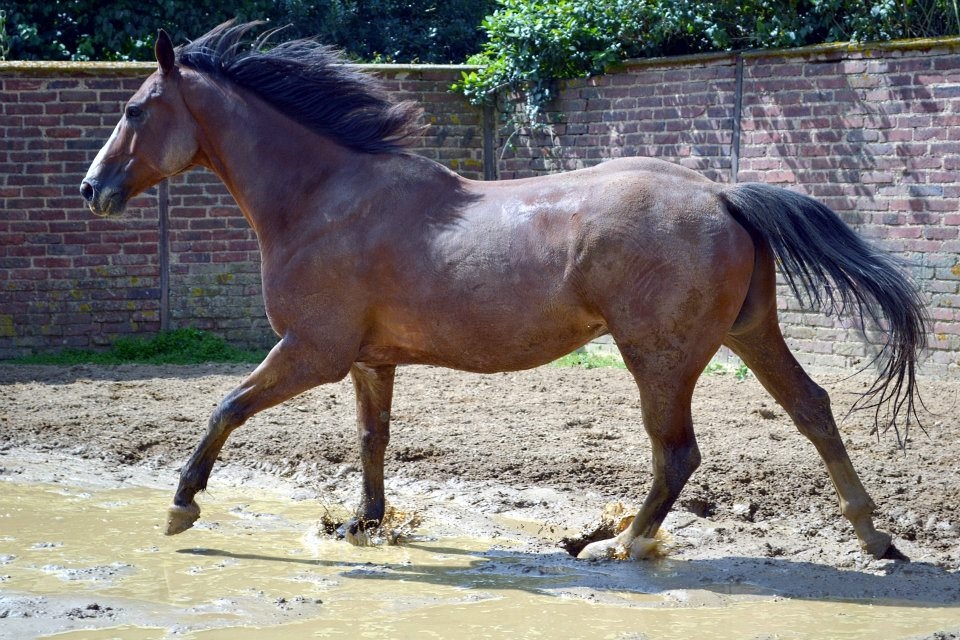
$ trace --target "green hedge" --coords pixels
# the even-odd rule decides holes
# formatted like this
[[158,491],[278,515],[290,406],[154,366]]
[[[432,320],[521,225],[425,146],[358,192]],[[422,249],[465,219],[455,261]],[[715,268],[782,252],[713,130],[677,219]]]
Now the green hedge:
[[540,108],[552,98],[554,80],[596,74],[623,58],[663,56],[733,50],[794,47],[828,42],[888,40],[960,34],[960,17],[956,0],[891,0],[868,2],[849,0],[720,0],[716,2],[696,2],[681,0],[499,0],[499,8],[482,23],[488,42],[468,63],[481,67],[479,71],[467,73],[455,87],[476,104],[490,104],[505,96],[509,99],[503,111],[521,124],[539,124]]

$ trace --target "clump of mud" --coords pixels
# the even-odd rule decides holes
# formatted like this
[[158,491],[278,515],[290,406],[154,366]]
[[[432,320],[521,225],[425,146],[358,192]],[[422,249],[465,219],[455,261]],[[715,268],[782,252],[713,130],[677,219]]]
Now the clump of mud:
[[321,537],[332,537],[343,539],[356,546],[400,545],[411,538],[422,523],[422,515],[415,511],[405,511],[388,505],[383,519],[379,523],[375,521],[363,522],[357,527],[351,526],[354,514],[341,505],[331,506],[325,505],[323,514],[314,527],[314,534]]

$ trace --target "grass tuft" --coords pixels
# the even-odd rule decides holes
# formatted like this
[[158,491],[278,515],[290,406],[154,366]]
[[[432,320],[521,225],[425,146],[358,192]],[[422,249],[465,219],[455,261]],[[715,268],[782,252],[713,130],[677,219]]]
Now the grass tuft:
[[751,373],[748,367],[742,363],[737,366],[734,366],[718,362],[711,362],[704,371],[705,374],[716,375],[725,375],[731,372],[737,380],[742,382],[749,377]]
[[602,368],[615,368],[624,369],[626,368],[622,358],[618,355],[612,354],[606,354],[581,350],[577,350],[553,362],[551,366],[564,367],[582,367],[587,369]]
[[7,362],[16,364],[64,365],[92,364],[111,365],[132,363],[145,364],[198,364],[210,362],[231,363],[258,363],[266,356],[265,352],[240,349],[229,344],[221,338],[194,328],[184,328],[160,333],[148,338],[120,338],[106,351],[78,349],[68,349],[55,353],[44,353],[13,359]]

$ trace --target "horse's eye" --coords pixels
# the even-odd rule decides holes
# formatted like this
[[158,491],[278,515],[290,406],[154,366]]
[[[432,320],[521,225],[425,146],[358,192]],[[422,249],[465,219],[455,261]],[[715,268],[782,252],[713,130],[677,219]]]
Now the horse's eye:
[[128,119],[135,119],[139,118],[142,114],[142,109],[136,106],[132,105],[126,107],[125,114]]

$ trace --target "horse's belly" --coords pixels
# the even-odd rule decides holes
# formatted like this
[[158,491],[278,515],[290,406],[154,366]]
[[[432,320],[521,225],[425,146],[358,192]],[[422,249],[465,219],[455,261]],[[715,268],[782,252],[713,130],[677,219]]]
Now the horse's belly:
[[538,313],[515,313],[503,318],[498,314],[482,313],[461,317],[441,317],[436,315],[413,325],[397,323],[373,336],[362,348],[360,360],[372,364],[428,364],[481,373],[488,373],[526,369],[549,363],[608,331],[603,320],[581,311],[571,311],[559,318],[545,311]]

